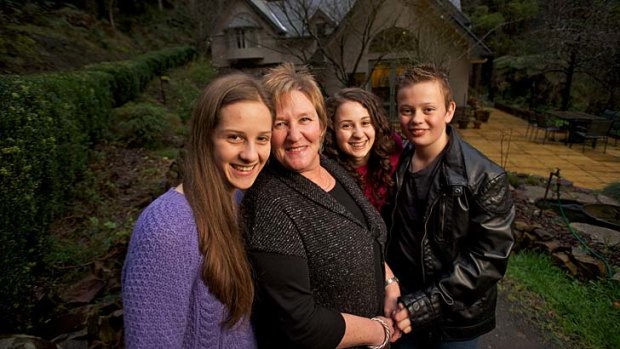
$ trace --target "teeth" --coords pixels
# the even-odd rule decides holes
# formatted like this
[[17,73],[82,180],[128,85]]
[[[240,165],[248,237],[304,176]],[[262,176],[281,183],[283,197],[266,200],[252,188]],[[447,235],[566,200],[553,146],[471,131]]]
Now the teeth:
[[288,148],[288,151],[291,152],[296,152],[301,151],[306,147],[302,146],[297,146],[299,147],[292,147]]
[[236,165],[232,165],[232,167],[239,171],[246,172],[251,171],[254,167],[254,165],[250,166],[244,166]]

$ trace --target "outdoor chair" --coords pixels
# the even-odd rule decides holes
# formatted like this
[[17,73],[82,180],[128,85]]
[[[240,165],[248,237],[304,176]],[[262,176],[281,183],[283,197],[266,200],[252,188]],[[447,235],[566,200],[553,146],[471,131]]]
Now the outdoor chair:
[[617,146],[617,142],[620,137],[620,111],[615,111],[607,109],[603,112],[602,116],[607,119],[612,120],[613,120],[613,122],[608,135],[614,138],[614,145]]
[[538,134],[539,130],[544,131],[543,144],[545,144],[549,134],[553,134],[554,139],[555,141],[555,133],[567,133],[567,129],[558,124],[559,120],[553,118],[546,114],[540,113],[535,113],[536,121],[534,139],[536,141]]
[[531,138],[536,128],[537,124],[537,120],[536,113],[535,113],[531,111],[527,111],[526,118],[524,119],[526,119],[528,123],[527,128],[525,133],[525,137],[529,139],[528,134]]
[[[575,137],[583,139],[583,145],[582,152],[585,152],[585,145],[588,140],[592,140],[592,147],[595,148],[597,140],[601,140],[605,142],[604,145],[604,149],[603,153],[606,153],[606,148],[608,141],[608,137],[611,127],[613,123],[613,120],[602,119],[604,120],[592,120],[590,124],[584,129],[576,130]],[[572,142],[569,146],[572,146]]]

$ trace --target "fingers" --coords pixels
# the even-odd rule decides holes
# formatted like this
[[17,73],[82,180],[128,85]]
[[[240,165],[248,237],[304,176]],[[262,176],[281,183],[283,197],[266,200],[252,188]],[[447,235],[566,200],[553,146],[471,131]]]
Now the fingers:
[[396,327],[405,334],[410,333],[412,329],[411,324],[409,317],[409,312],[402,304],[398,304],[398,308],[399,308],[396,312],[393,317]]

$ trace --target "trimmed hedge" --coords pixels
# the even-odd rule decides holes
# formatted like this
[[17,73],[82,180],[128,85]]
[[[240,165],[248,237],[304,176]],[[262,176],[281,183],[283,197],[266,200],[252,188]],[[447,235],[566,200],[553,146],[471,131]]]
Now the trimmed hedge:
[[28,324],[33,301],[31,297],[34,269],[38,267],[44,246],[40,245],[41,237],[45,234],[52,219],[62,213],[66,202],[72,195],[72,187],[86,166],[89,146],[103,134],[108,126],[112,108],[137,96],[149,80],[170,68],[184,64],[195,56],[195,52],[190,46],[149,53],[134,60],[93,65],[72,73],[58,73],[27,76],[0,76],[0,264],[3,270],[0,274],[0,329],[15,329]]

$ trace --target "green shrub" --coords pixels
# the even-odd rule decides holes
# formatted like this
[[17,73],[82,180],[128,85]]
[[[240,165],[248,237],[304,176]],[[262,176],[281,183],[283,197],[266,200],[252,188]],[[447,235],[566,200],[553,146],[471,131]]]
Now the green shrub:
[[[89,148],[108,128],[112,106],[135,97],[151,78],[176,65],[183,64],[193,57],[195,50],[186,47],[159,51],[142,56],[132,61],[99,64],[77,72],[24,76],[0,76],[0,263],[4,271],[0,274],[0,327],[4,330],[23,328],[28,323],[33,302],[31,297],[33,274],[46,247],[42,242],[51,219],[62,213],[66,202],[73,194],[73,186],[85,168]],[[161,126],[158,119],[154,122],[152,117],[139,120],[144,124],[153,122],[158,124],[148,132],[157,133],[154,129]],[[147,135],[141,137],[148,142],[155,141]]]
[[618,201],[620,201],[620,182],[614,182],[609,184],[603,188],[602,193]]
[[135,103],[131,102],[119,108],[113,110],[113,126],[111,129],[116,140],[126,143],[130,147],[144,147],[152,149],[159,147],[163,144],[168,129],[169,121],[168,123],[169,116],[166,109],[157,105],[146,103]]

